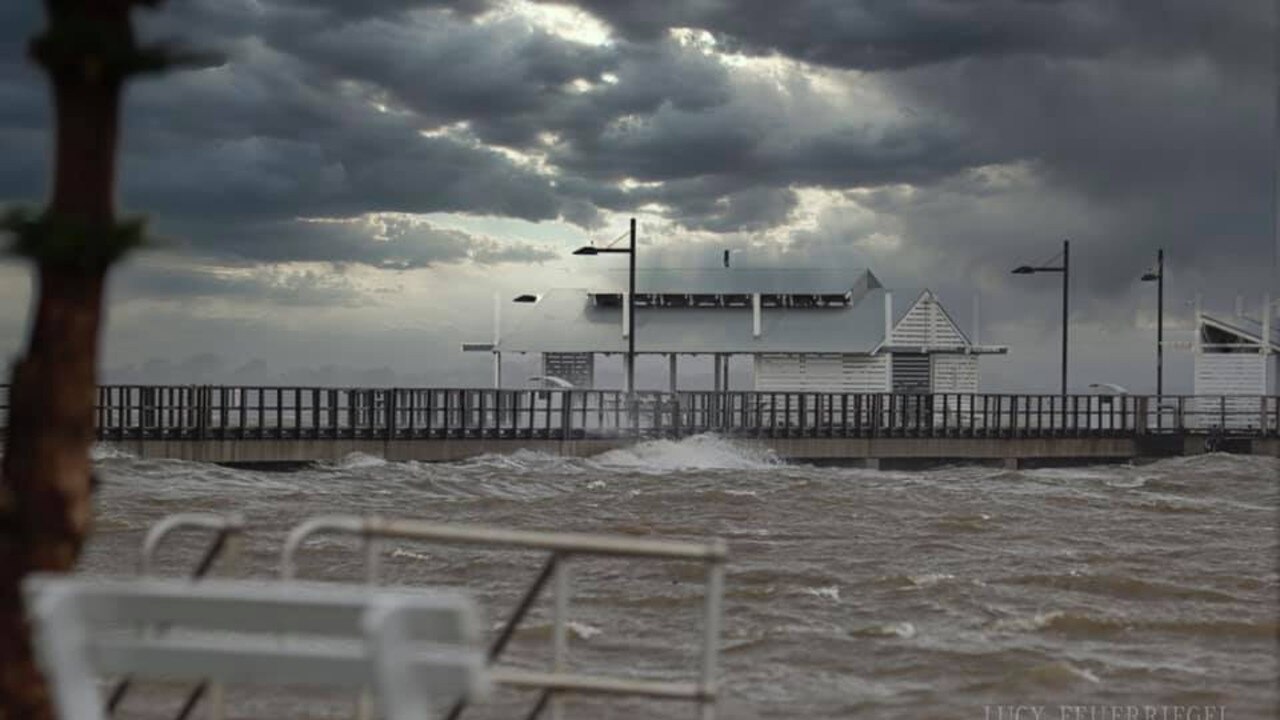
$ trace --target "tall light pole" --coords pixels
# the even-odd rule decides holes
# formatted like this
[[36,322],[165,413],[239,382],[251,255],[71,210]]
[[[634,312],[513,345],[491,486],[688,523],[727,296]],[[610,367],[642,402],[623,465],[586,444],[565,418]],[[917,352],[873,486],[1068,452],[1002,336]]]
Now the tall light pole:
[[1157,383],[1156,393],[1158,397],[1163,395],[1163,282],[1164,278],[1163,263],[1163,248],[1157,251],[1157,264],[1154,272],[1149,271],[1140,278],[1143,282],[1157,281],[1157,300],[1158,304],[1157,323],[1157,371],[1156,375]]
[[1062,261],[1061,266],[1035,266],[1023,265],[1012,270],[1012,274],[1032,274],[1042,272],[1059,272],[1063,274],[1062,328],[1061,393],[1064,397],[1067,393],[1068,373],[1068,335],[1070,254],[1069,256],[1070,240],[1063,240]]
[[636,265],[636,218],[630,218],[629,236],[630,240],[628,248],[615,248],[607,246],[598,248],[592,245],[580,247],[573,252],[574,255],[594,256],[601,254],[629,254],[629,263],[628,296],[626,309],[628,329],[628,348],[626,358],[626,391],[630,393],[634,392],[635,342],[636,328],[637,324],[634,312]]

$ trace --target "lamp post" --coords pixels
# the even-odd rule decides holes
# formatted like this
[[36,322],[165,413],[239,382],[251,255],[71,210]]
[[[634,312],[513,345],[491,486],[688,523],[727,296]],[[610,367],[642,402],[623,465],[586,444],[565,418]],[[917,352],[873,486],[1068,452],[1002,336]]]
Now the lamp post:
[[1070,240],[1063,240],[1062,261],[1061,266],[1035,266],[1023,265],[1012,270],[1012,274],[1032,274],[1042,272],[1060,272],[1063,276],[1062,328],[1061,393],[1064,397],[1067,393],[1068,369],[1068,319],[1069,297],[1069,256]]
[[1140,279],[1144,282],[1157,281],[1157,300],[1158,304],[1157,323],[1157,371],[1156,375],[1157,383],[1156,392],[1158,399],[1163,393],[1163,293],[1163,282],[1164,278],[1163,265],[1163,248],[1157,251],[1157,264],[1154,272],[1148,271]]
[[628,348],[626,358],[626,392],[630,393],[634,392],[635,343],[636,327],[636,319],[634,313],[636,262],[636,219],[631,217],[629,235],[630,240],[628,248],[598,247],[591,245],[578,248],[572,253],[576,255],[593,256],[603,254],[629,254],[629,272],[627,305],[626,310],[628,322]]

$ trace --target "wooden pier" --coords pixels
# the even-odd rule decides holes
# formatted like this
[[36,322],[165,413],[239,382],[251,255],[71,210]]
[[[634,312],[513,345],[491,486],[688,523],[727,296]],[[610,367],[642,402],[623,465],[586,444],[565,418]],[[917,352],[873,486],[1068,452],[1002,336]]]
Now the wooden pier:
[[[364,452],[398,460],[445,461],[524,448],[565,455],[589,455],[642,440],[712,433],[768,446],[784,458],[838,462],[991,460],[1009,463],[1118,460],[1200,453],[1215,450],[1280,456],[1280,396],[1015,395],[1011,394],[843,394],[771,392],[638,392],[629,396],[622,391],[435,388],[346,388],[184,385],[180,386],[111,385],[98,388],[97,438],[139,456],[219,462],[301,462],[339,459],[351,452]],[[8,387],[0,385],[0,432],[8,423]]]

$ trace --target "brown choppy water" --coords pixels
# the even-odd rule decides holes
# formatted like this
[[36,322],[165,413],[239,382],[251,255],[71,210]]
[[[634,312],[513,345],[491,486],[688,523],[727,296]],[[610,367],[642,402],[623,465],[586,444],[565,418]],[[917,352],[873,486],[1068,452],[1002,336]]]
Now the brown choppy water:
[[[192,510],[244,512],[253,528],[241,556],[240,573],[265,578],[276,572],[280,543],[289,525],[319,513],[367,513],[535,529],[584,531],[674,538],[725,537],[730,547],[722,657],[725,718],[985,718],[985,705],[1224,705],[1229,718],[1275,718],[1278,712],[1277,661],[1279,460],[1221,455],[1166,460],[1146,465],[1010,471],[981,467],[952,467],[919,472],[887,472],[781,464],[753,449],[708,436],[675,442],[654,442],[580,461],[523,452],[449,464],[389,463],[369,457],[288,473],[264,473],[193,463],[103,456],[98,530],[83,563],[89,573],[132,573],[144,528],[167,513]],[[572,653],[575,669],[681,680],[695,678],[702,587],[697,566],[600,560],[580,563],[575,569]],[[537,555],[390,542],[382,565],[389,583],[462,585],[475,590],[496,626],[537,570]],[[235,717],[343,717],[351,714],[348,698],[330,693],[277,693],[232,689],[230,710]],[[328,536],[307,546],[304,576],[360,580],[361,554],[353,541]],[[673,703],[578,699],[568,704],[568,718],[693,717],[692,708]],[[543,603],[517,638],[511,661],[535,668],[548,664],[548,610]],[[521,717],[534,698],[506,691],[468,717]],[[162,554],[161,568],[175,574],[193,565],[201,542],[192,537]],[[133,701],[126,712],[161,717],[171,714],[177,700],[155,691]]]

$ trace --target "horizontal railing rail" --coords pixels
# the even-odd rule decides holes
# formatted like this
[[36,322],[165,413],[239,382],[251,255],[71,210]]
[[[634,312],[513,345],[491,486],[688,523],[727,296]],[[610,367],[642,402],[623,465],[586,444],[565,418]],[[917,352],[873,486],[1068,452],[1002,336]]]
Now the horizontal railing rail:
[[[281,554],[280,577],[294,580],[298,573],[297,555],[308,539],[328,532],[360,537],[364,544],[366,582],[378,584],[383,540],[406,539],[442,544],[543,551],[548,554],[533,583],[526,590],[489,649],[488,657],[494,681],[508,686],[539,691],[538,699],[527,717],[534,720],[549,706],[554,720],[561,717],[560,696],[569,693],[641,696],[691,701],[699,706],[701,720],[715,720],[721,619],[727,546],[721,538],[698,542],[662,540],[591,534],[529,531],[370,516],[334,515],[312,517],[294,526],[287,535]],[[568,672],[570,581],[571,565],[576,558],[593,556],[666,561],[693,561],[704,565],[702,636],[697,681],[675,682]],[[536,672],[497,664],[509,640],[550,579],[552,586],[552,671]],[[455,704],[445,717],[449,720],[458,720],[466,710],[466,702]]]
[[[95,418],[99,440],[328,440],[528,439],[559,440],[629,437],[677,437],[706,432],[755,437],[903,437],[1022,438],[1194,434],[1263,437],[1280,436],[1280,396],[1078,395],[972,393],[901,394],[733,391],[636,392],[573,389],[363,388],[186,385],[182,386],[108,385],[98,388]],[[9,387],[0,385],[0,432],[8,425]]]

